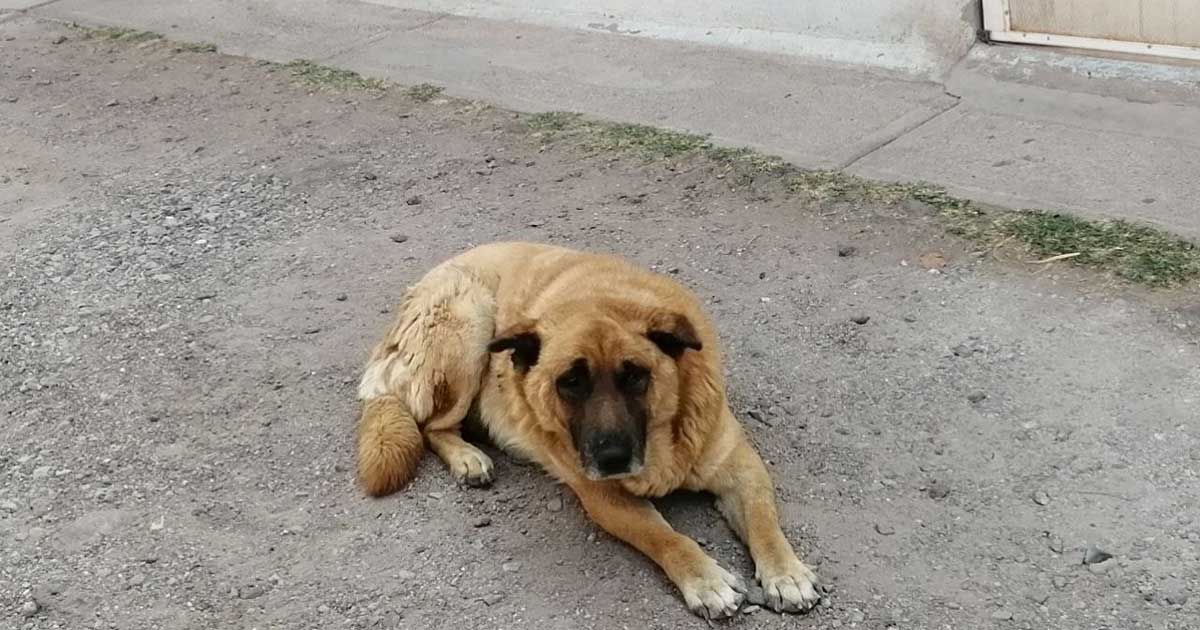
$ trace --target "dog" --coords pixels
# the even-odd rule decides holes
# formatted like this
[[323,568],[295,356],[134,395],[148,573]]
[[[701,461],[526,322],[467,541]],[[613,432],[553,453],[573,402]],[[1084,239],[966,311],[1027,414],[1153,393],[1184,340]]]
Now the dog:
[[690,611],[709,619],[733,616],[747,597],[745,583],[706,554],[695,541],[675,531],[648,500],[681,489],[712,492],[721,513],[749,548],[766,605],[777,612],[805,612],[819,602],[816,574],[798,558],[779,525],[772,480],[727,403],[716,333],[693,294],[672,279],[642,269],[619,258],[546,245],[516,242],[481,245],[438,265],[406,291],[388,334],[372,351],[357,393],[363,404],[357,435],[358,478],[367,495],[381,496],[401,489],[412,477],[427,443],[459,482],[478,487],[493,481],[493,461],[461,436],[461,423],[472,412],[500,448],[537,463],[576,494],[587,515],[605,531],[650,557],[677,586]]

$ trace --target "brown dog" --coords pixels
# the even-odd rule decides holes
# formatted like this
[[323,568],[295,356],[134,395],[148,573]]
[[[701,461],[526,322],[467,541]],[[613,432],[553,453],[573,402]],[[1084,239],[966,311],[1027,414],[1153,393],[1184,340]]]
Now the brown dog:
[[[801,612],[818,602],[814,573],[800,561],[779,527],[772,483],[762,462],[727,405],[715,331],[692,294],[673,280],[642,270],[620,259],[536,244],[502,243],[473,248],[433,269],[406,293],[391,331],[372,353],[358,392],[364,403],[358,442],[359,479],[369,495],[382,495],[398,490],[412,477],[426,441],[460,481],[476,486],[491,482],[494,465],[486,454],[462,439],[459,426],[473,406],[497,444],[541,465],[575,492],[588,515],[601,527],[653,559],[676,584],[692,612],[712,618],[734,615],[745,597],[742,581],[717,564],[692,540],[672,529],[647,499],[682,489],[715,493],[720,510],[750,550],[767,604],[776,611]],[[493,352],[511,355],[491,361]]]

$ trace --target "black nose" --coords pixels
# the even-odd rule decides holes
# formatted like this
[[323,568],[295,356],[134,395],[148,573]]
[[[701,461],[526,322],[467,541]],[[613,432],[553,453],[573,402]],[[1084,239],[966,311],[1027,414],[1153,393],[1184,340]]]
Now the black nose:
[[592,449],[592,458],[599,472],[606,476],[622,474],[629,472],[633,454],[632,442],[627,436],[620,434],[605,434],[598,437],[595,441]]

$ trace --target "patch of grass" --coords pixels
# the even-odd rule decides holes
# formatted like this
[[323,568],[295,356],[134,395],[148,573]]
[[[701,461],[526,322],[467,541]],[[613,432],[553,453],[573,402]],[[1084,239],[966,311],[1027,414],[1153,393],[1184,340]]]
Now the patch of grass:
[[136,43],[162,39],[163,37],[157,33],[118,27],[90,27],[72,23],[71,27],[79,31],[88,39],[98,39]]
[[387,87],[382,80],[364,77],[354,71],[330,67],[305,60],[295,60],[284,65],[283,68],[287,70],[293,79],[301,83],[317,88],[343,91],[352,90],[383,90]]
[[602,122],[569,112],[548,112],[526,116],[525,125],[538,139],[569,139],[590,150],[632,153],[654,159],[701,156],[735,171],[735,182],[750,183],[765,175],[781,183],[786,191],[809,201],[832,201],[886,205],[909,204],[927,209],[948,232],[992,248],[1011,243],[1040,258],[1074,254],[1061,260],[1117,275],[1131,282],[1162,288],[1200,280],[1200,246],[1158,230],[1122,221],[1099,222],[1059,214],[1034,211],[1013,211],[986,207],[952,195],[940,187],[924,183],[891,183],[868,180],[836,170],[802,170],[781,159],[746,148],[715,147],[705,136],[675,132],[647,126]]
[[441,87],[426,83],[411,86],[404,90],[404,94],[409,98],[419,102],[428,102],[439,96],[445,90]]
[[1036,255],[1047,257],[1066,254],[1079,254],[1071,259],[1079,264],[1107,269],[1130,281],[1151,286],[1171,286],[1200,278],[1200,247],[1159,230],[1123,221],[1091,221],[1057,213],[1025,211],[1014,214],[1005,222],[1007,231],[1019,239]]
[[174,47],[177,52],[202,53],[214,53],[218,51],[218,48],[215,44],[203,42],[176,42]]

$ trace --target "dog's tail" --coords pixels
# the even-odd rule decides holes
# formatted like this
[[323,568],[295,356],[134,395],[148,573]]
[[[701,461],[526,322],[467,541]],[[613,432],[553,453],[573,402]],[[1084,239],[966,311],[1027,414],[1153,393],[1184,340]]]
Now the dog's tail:
[[364,401],[358,429],[358,478],[365,492],[373,496],[382,496],[399,490],[412,478],[415,473],[424,449],[423,439],[416,419],[398,397],[389,395]]

